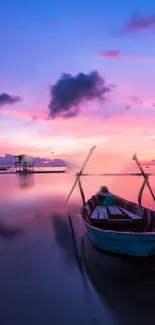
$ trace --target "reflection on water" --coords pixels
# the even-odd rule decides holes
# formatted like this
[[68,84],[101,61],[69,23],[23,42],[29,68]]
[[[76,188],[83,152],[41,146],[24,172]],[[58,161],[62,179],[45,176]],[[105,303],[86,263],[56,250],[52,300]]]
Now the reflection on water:
[[34,185],[34,179],[32,174],[19,174],[18,177],[19,175],[19,180],[20,188],[26,188],[30,187]]
[[0,237],[4,239],[5,240],[11,240],[17,237],[18,236],[24,235],[25,233],[24,229],[17,227],[5,225],[4,223],[0,222]]
[[155,260],[151,258],[150,260],[138,260],[129,258],[117,257],[109,254],[103,253],[99,250],[91,243],[85,234],[84,241],[84,253],[86,264],[87,273],[91,282],[103,301],[103,306],[105,302],[113,310],[120,325],[129,324],[137,325],[138,324],[146,324],[153,325],[155,316],[154,304],[155,296]]
[[[80,253],[83,230],[83,224],[79,214],[79,208],[82,202],[77,187],[66,207],[64,203],[73,183],[74,177],[70,175],[50,175],[33,175],[33,180],[26,177],[31,175],[21,175],[26,178],[15,175],[0,175],[0,275],[1,283],[0,298],[1,304],[0,323],[18,325],[37,324],[41,325],[56,324],[102,324],[109,325],[138,324],[150,324],[155,315],[153,310],[154,292],[154,269],[140,266],[131,266],[130,261],[119,260],[115,257],[101,254],[89,243],[84,240],[86,257],[89,268],[84,276],[87,281],[83,281],[83,275],[79,270],[74,250],[71,230],[69,226],[68,213],[72,216],[73,223],[78,251]],[[83,178],[83,184],[87,198],[99,189],[100,185],[106,184],[115,193],[136,201],[136,196],[142,180],[131,181],[124,183],[125,179],[113,180],[94,178]],[[154,204],[146,190],[145,200],[147,205],[153,208]],[[26,192],[20,187],[21,183],[26,185]],[[14,240],[5,240],[10,238]]]
[[74,250],[72,237],[71,235],[71,231],[69,223],[68,218],[67,216],[63,217],[63,216],[57,213],[55,213],[51,218],[52,225],[55,232],[55,236],[57,243],[60,247],[63,252],[66,259],[70,264],[74,264],[76,263]]

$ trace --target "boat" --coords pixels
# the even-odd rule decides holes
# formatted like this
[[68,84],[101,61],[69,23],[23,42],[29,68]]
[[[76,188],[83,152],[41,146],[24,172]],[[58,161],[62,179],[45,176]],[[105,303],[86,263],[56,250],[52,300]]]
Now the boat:
[[93,243],[100,249],[104,251],[119,254],[134,256],[148,256],[155,255],[155,211],[139,206],[139,204],[134,203],[117,196],[114,196],[116,200],[116,204],[114,205],[104,207],[100,206],[100,194],[96,193],[98,194],[92,196],[81,209],[81,214],[87,230],[88,236]]
[[[140,170],[140,173],[131,173],[131,176],[144,176],[144,181],[140,189],[138,197],[138,203],[131,202],[114,194],[110,193],[106,186],[101,187],[100,191],[94,195],[87,201],[86,201],[80,178],[82,176],[88,176],[88,174],[83,174],[83,171],[95,147],[95,145],[90,151],[88,156],[85,161],[81,170],[76,176],[76,179],[65,204],[67,203],[77,183],[78,183],[83,203],[80,212],[85,225],[88,236],[94,245],[102,251],[122,255],[141,257],[155,256],[155,211],[154,211],[142,206],[142,196],[144,188],[146,184],[155,202],[155,196],[149,182],[149,176],[152,174],[146,174],[143,169],[135,153],[133,157]],[[111,203],[105,203],[108,198],[112,199]],[[108,173],[107,176],[114,175],[126,175],[124,174],[112,174]]]

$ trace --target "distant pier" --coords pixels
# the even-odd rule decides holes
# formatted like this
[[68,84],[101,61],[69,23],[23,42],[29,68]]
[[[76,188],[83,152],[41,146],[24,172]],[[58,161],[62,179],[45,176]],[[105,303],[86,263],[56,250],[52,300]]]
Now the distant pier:
[[0,171],[0,175],[3,174],[7,174],[5,175],[12,174],[26,175],[35,174],[60,174],[64,173],[63,174],[67,172],[64,170],[39,170],[40,171],[36,170],[32,170],[30,171]]
[[56,171],[52,170],[53,171],[47,170],[42,170],[36,171],[38,170],[33,170],[31,171],[18,171],[15,173],[22,174],[43,174],[58,173],[63,173],[67,172],[64,170],[54,170]]

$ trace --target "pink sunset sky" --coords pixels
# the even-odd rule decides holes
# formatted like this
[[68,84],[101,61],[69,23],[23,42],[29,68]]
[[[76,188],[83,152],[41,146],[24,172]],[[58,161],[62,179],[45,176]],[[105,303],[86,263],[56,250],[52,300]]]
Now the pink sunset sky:
[[[92,145],[97,145],[93,160],[109,157],[110,164],[119,160],[126,163],[131,160],[134,152],[138,154],[141,160],[149,161],[155,159],[155,95],[154,91],[155,79],[155,51],[154,47],[155,31],[155,6],[152,0],[141,4],[139,0],[127,5],[120,0],[113,7],[109,4],[103,5],[103,1],[99,1],[97,9],[94,1],[90,6],[87,0],[85,6],[81,0],[77,9],[75,5],[70,6],[68,1],[66,5],[60,5],[61,1],[54,1],[54,10],[49,14],[51,7],[50,1],[45,7],[41,0],[36,8],[37,1],[28,1],[20,6],[17,0],[11,6],[2,8],[3,42],[3,48],[0,54],[1,77],[0,82],[0,155],[24,153],[33,156],[53,158],[52,151],[55,157],[59,157],[68,161],[82,161]],[[78,101],[78,112],[68,111],[68,116],[64,117],[65,108],[62,103],[60,114],[56,114],[53,119],[50,114],[53,108],[49,106],[52,99],[52,87],[60,80],[62,73],[70,74],[74,79],[80,72],[88,76],[93,71],[97,71],[100,77],[104,79],[106,85],[112,90],[104,94],[104,100],[100,101],[95,96],[91,100],[82,95],[82,100]],[[66,9],[70,7],[70,13]],[[57,19],[54,17],[57,12]]]

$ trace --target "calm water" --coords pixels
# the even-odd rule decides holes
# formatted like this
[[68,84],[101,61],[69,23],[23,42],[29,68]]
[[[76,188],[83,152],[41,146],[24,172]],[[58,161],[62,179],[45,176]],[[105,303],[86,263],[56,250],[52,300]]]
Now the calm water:
[[[94,248],[84,233],[84,229],[79,214],[79,206],[82,204],[77,187],[67,207],[63,205],[66,197],[73,183],[74,177],[68,174],[62,175],[47,174],[43,175],[24,176],[14,175],[0,175],[0,300],[1,306],[0,311],[0,324],[24,324],[39,324],[43,325],[50,324],[103,324],[107,325],[118,324],[154,324],[155,312],[154,306],[155,296],[155,270],[154,265],[140,265],[134,262],[102,254]],[[87,198],[99,189],[100,185],[107,184],[111,191],[129,199],[136,201],[139,187],[143,179],[127,177],[114,179],[103,179],[95,178],[83,178],[83,184]],[[80,272],[75,255],[68,217],[68,211],[72,216],[79,255],[81,250],[81,239],[83,235],[84,259],[84,274]],[[146,188],[144,203],[151,208],[155,206]],[[151,184],[155,191],[155,181],[152,177]]]

